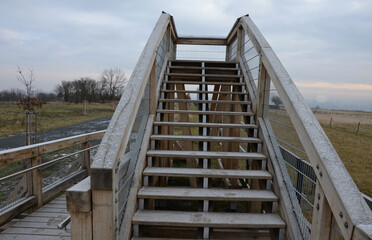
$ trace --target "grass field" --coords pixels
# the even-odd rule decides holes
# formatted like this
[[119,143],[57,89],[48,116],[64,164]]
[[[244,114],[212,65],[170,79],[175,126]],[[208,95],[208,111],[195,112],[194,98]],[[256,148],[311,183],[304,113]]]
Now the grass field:
[[[362,192],[372,197],[372,112],[344,111],[320,110],[314,110],[314,113],[343,162],[359,189]],[[297,135],[292,127],[289,119],[283,110],[270,110],[270,114],[271,118],[281,123],[272,123],[273,128],[278,138],[278,136],[286,142],[291,143],[295,148],[303,149]],[[296,155],[306,158],[302,152],[291,149]],[[357,134],[357,128],[359,122],[359,131]],[[332,117],[332,125],[330,123]]]
[[[59,127],[75,124],[98,118],[112,116],[113,112],[113,108],[112,103],[102,104],[87,104],[87,115],[83,115],[83,104],[52,103],[47,103],[41,108],[37,108],[38,116],[38,131],[44,131]],[[25,131],[25,115],[24,111],[14,104],[0,104],[0,137],[7,136]]]

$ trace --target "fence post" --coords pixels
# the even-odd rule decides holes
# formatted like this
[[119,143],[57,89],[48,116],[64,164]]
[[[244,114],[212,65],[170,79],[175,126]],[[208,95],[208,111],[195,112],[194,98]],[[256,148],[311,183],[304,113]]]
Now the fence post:
[[[42,207],[43,203],[42,184],[42,175],[41,170],[39,167],[38,169],[32,170],[32,193],[37,199],[37,204],[36,208]],[[41,164],[41,158],[40,156],[36,156],[36,157],[31,158],[31,166],[33,167],[38,165]]]
[[[90,177],[90,150],[87,150],[81,153],[81,165],[87,169],[88,170],[88,174]],[[88,141],[83,143],[82,144],[82,148],[85,149],[89,148],[90,146],[90,141]]]
[[331,116],[330,123],[330,129],[332,126],[332,118]]
[[311,240],[324,239],[329,239],[331,228],[332,212],[329,205],[322,188],[320,185],[319,181],[317,181],[315,195],[314,207],[313,210],[311,234]]
[[357,127],[356,133],[360,132],[359,131],[360,126],[360,122],[359,120]]

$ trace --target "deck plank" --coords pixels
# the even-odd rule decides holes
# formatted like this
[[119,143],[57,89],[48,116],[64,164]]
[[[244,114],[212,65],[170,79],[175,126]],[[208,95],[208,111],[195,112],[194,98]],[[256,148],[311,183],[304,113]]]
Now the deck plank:
[[58,229],[57,226],[64,220],[69,216],[66,205],[66,199],[65,195],[61,195],[61,196],[53,200],[36,211],[22,219],[12,219],[13,224],[12,224],[6,229],[0,233],[0,239],[5,240],[11,239],[20,240],[20,239],[25,240],[71,240],[71,226],[67,225],[66,229]]

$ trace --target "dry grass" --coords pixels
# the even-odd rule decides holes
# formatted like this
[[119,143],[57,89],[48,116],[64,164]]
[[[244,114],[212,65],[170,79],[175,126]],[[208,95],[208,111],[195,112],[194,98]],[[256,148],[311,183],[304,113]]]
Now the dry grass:
[[[88,115],[82,115],[83,105],[81,104],[53,103],[45,104],[41,109],[36,109],[38,113],[38,131],[44,131],[55,128],[79,123],[103,117],[110,117],[113,113],[112,103],[104,104],[88,104],[87,108],[88,110]],[[14,104],[0,104],[0,137],[8,136],[25,131],[25,114],[23,110],[18,108],[18,106]]]
[[[341,159],[358,187],[360,191],[370,196],[372,195],[372,112],[342,111],[320,110],[315,110],[314,113]],[[273,129],[277,136],[278,137],[300,149],[303,149],[301,144],[294,129],[289,126],[273,122],[272,123]],[[289,118],[283,110],[270,110],[270,118],[286,124],[291,125]],[[306,156],[299,151],[291,149],[296,154],[306,159]],[[359,121],[360,123],[360,129],[359,133],[355,133]],[[332,116],[332,127],[330,127],[330,120]]]

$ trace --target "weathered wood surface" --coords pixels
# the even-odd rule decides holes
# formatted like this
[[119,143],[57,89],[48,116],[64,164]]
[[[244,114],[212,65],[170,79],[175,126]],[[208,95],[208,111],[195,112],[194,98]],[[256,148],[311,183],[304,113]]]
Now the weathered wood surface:
[[157,126],[166,126],[185,127],[195,127],[222,128],[257,128],[257,125],[253,124],[239,124],[219,123],[210,123],[190,122],[154,122],[154,125]]
[[[372,212],[367,205],[351,177],[331,143],[317,120],[273,50],[251,19],[247,16],[241,17],[241,24],[255,47],[257,51],[261,53],[261,60],[282,101],[301,141],[312,165],[318,168],[314,169],[320,184],[330,205],[332,211],[343,235],[347,239],[352,239],[354,227],[361,224],[368,225],[372,225]],[[344,217],[339,217],[341,211]]]
[[278,199],[275,194],[271,191],[267,190],[254,190],[218,189],[206,189],[191,188],[169,187],[142,187],[138,193],[138,198],[155,199],[169,199],[192,200],[201,200],[224,201],[277,201]]
[[65,195],[62,195],[57,198],[41,208],[35,212],[22,219],[13,219],[9,227],[0,233],[0,239],[5,240],[11,239],[28,240],[42,240],[46,239],[57,240],[64,240],[71,239],[70,225],[67,225],[67,229],[58,229],[57,225],[67,218],[69,214],[66,207]]
[[102,138],[106,130],[101,131],[94,132],[92,133],[84,134],[66,138],[40,143],[27,146],[21,147],[0,151],[0,167],[10,163],[32,158],[58,150],[79,144],[93,140]]
[[226,45],[226,39],[224,38],[209,38],[191,37],[180,37],[176,39],[176,44],[180,44],[195,45]]
[[197,93],[204,94],[202,93],[212,94],[233,94],[242,95],[246,95],[249,93],[239,92],[222,91],[207,91],[191,90],[167,90],[161,89],[161,92],[167,92],[184,93]]
[[258,138],[244,137],[228,137],[220,136],[222,137],[216,136],[202,136],[182,135],[153,135],[149,138],[152,140],[172,140],[193,141],[205,141],[212,142],[210,141],[221,142],[244,142],[255,143],[259,143],[263,142]]
[[133,224],[151,225],[158,226],[186,226],[191,227],[196,226],[236,228],[261,228],[265,229],[272,228],[284,228],[285,224],[277,214],[261,214],[239,213],[192,212],[180,211],[154,211],[138,210],[132,220]]
[[242,86],[246,84],[244,83],[235,82],[223,81],[217,82],[207,81],[203,82],[197,81],[186,81],[182,80],[182,81],[177,80],[173,81],[174,80],[170,81],[169,80],[167,81],[163,81],[164,83],[183,84],[188,84],[205,85],[226,85],[231,86],[235,85]]
[[188,73],[167,73],[165,74],[169,76],[188,77],[198,77],[215,78],[225,78],[234,79],[238,78],[243,77],[242,75],[238,75],[234,74],[235,75],[216,74],[206,74]]
[[203,70],[201,69],[210,70],[218,70],[231,71],[235,71],[240,70],[240,68],[234,67],[211,67],[193,66],[168,66],[168,68],[173,69],[190,70]]
[[230,178],[253,179],[272,179],[272,176],[267,171],[259,170],[240,170],[218,169],[206,169],[196,168],[192,169],[188,168],[162,168],[148,167],[144,170],[143,175],[148,176],[164,176],[185,177],[189,176],[198,177],[221,178]]
[[187,158],[185,157],[191,158],[189,157],[198,158],[211,158],[232,159],[249,159],[262,160],[266,159],[266,156],[262,154],[258,153],[254,153],[248,152],[249,153],[235,152],[215,152],[193,151],[173,151],[153,150],[149,150],[147,153],[148,156],[159,157],[180,157]]
[[170,19],[170,14],[163,13],[160,17],[152,32],[146,45],[131,75],[131,77],[125,89],[121,99],[111,120],[106,133],[101,143],[91,167],[91,183],[92,189],[113,189],[113,172],[116,164],[120,156],[124,155],[125,151],[140,103],[148,81],[156,55],[156,51],[167,29]]
[[179,114],[189,114],[208,115],[222,115],[239,116],[251,116],[255,115],[251,112],[237,112],[219,111],[202,111],[184,110],[157,110],[158,113],[162,113]]

